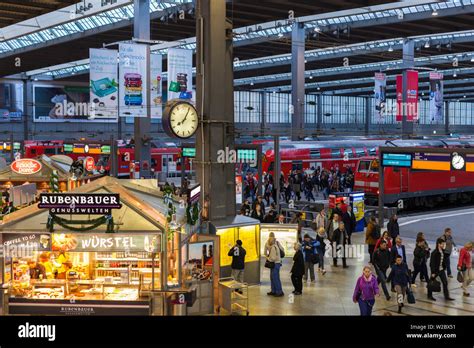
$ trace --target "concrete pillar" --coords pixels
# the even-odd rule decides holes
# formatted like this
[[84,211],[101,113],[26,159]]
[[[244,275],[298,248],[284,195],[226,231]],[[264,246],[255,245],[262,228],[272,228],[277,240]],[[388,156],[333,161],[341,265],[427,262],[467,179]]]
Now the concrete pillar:
[[291,98],[293,108],[293,115],[290,114],[291,119],[292,131],[291,136],[292,140],[298,140],[303,137],[304,125],[304,108],[305,86],[305,56],[304,58],[305,50],[305,32],[304,25],[301,23],[295,22],[292,27],[292,44],[291,42],[292,56],[291,66],[292,78],[291,83],[292,87]]
[[208,219],[214,222],[229,216],[234,216],[236,212],[235,195],[235,163],[227,163],[230,161],[218,161],[220,151],[235,150],[234,141],[233,59],[232,24],[226,17],[226,0],[198,0],[196,8],[197,47],[196,64],[197,107],[201,122],[196,137],[196,161],[198,180],[201,185],[201,206],[206,207]]
[[[402,76],[402,101],[404,106],[406,105],[407,101],[407,70],[414,68],[414,42],[406,38],[403,43],[403,61],[402,65],[404,70]],[[413,122],[407,122],[407,107],[401,107],[403,111],[402,126],[402,138],[406,138],[410,137],[413,133]]]
[[[149,86],[144,86],[146,104],[147,108],[147,116],[134,118],[135,161],[140,161],[140,177],[150,177],[151,157],[151,149],[150,142],[146,139],[150,139],[151,121],[151,109],[150,90]],[[134,0],[134,38],[145,40],[150,40],[150,0]],[[148,63],[147,68],[147,81],[150,81],[150,67]],[[144,170],[142,165],[146,160],[148,163],[148,169]]]

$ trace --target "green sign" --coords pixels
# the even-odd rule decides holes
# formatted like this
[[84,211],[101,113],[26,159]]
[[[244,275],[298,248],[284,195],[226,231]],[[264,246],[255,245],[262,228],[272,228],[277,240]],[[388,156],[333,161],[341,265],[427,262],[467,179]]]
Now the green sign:
[[65,153],[72,153],[73,151],[73,145],[71,144],[64,144],[63,147]]
[[196,155],[196,150],[197,149],[193,148],[184,147],[182,151],[182,156],[185,157],[190,157],[194,158]]
[[102,147],[101,145],[101,153],[104,154],[110,154],[111,152],[111,146],[107,145],[103,145]]

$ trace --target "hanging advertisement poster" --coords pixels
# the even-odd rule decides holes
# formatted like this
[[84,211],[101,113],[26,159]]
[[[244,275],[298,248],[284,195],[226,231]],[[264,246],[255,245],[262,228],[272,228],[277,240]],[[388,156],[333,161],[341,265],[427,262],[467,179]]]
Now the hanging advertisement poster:
[[34,122],[116,122],[116,116],[106,117],[102,117],[98,119],[91,117],[90,88],[87,86],[72,86],[50,85],[34,85],[33,90],[33,118]]
[[163,109],[162,108],[163,103],[162,98],[162,55],[154,54],[150,54],[150,89],[151,111],[151,118],[161,118]]
[[441,123],[443,120],[443,106],[444,102],[443,93],[443,74],[436,72],[430,72],[429,76],[430,86],[430,119],[432,123]]
[[22,121],[23,117],[23,83],[19,82],[11,82],[6,83],[0,83],[0,122],[18,122]]
[[172,48],[168,50],[168,73],[167,77],[168,81],[168,95],[167,100],[177,99],[175,98],[184,99],[195,100],[194,94],[192,88],[192,80],[193,76],[192,71],[192,58],[193,50]]
[[406,73],[407,84],[407,88],[406,103],[403,102],[403,75],[397,75],[396,80],[397,108],[396,121],[401,123],[404,115],[406,115],[406,122],[416,122],[418,119],[418,71],[408,70]]
[[119,44],[119,116],[124,117],[147,117],[146,93],[146,89],[148,85],[147,76],[147,72],[149,49],[147,45],[135,44]]
[[104,118],[108,119],[113,118],[117,119],[118,107],[117,57],[118,53],[116,50],[100,49],[89,49],[90,63],[90,94],[91,108],[90,119],[99,120]]
[[386,75],[383,73],[375,73],[375,87],[374,91],[375,103],[375,113],[377,121],[380,123],[384,117],[386,112]]

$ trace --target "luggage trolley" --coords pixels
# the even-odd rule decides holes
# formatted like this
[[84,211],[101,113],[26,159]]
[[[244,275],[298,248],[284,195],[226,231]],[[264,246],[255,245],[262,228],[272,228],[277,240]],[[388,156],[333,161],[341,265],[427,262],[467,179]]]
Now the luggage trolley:
[[[218,297],[218,304],[217,311],[219,315],[222,308],[226,311],[231,315],[242,314],[249,315],[249,302],[248,283],[241,283],[236,281],[232,278],[219,278]],[[239,293],[239,291],[243,293]]]

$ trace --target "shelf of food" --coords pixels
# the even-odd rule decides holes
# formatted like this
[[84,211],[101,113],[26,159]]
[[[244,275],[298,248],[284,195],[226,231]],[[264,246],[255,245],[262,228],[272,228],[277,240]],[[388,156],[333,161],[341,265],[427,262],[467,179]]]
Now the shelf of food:
[[[96,258],[96,261],[150,261],[150,262],[154,260],[151,258]],[[155,261],[157,261],[156,258]]]

